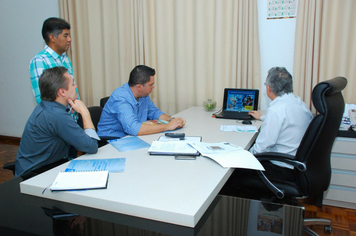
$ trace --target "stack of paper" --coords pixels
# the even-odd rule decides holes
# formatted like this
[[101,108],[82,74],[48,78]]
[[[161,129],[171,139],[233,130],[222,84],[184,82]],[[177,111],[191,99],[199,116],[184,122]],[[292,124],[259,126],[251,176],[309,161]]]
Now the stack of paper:
[[152,145],[151,146],[148,151],[151,155],[189,155],[198,156],[199,152],[193,148],[187,143],[189,142],[175,141],[153,141]]

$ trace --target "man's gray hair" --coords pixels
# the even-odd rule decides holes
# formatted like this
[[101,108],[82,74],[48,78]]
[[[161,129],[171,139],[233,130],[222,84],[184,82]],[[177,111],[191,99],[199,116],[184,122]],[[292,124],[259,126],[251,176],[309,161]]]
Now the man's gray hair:
[[293,83],[291,74],[283,67],[272,67],[268,72],[268,73],[265,85],[269,85],[271,89],[272,92],[277,96],[281,96],[287,93],[293,93]]

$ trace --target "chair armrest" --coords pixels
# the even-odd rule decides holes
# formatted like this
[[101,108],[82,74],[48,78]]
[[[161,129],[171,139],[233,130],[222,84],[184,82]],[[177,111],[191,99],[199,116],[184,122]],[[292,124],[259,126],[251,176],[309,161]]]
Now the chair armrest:
[[12,162],[8,162],[3,165],[3,168],[6,170],[15,170],[15,163],[13,160]]
[[270,190],[276,197],[277,195],[277,198],[282,199],[284,196],[284,191],[279,189],[267,178],[263,172],[263,171],[258,170],[257,172],[262,181]]
[[15,161],[11,162],[8,162],[3,165],[3,169],[10,170],[14,173],[12,174],[15,174]]
[[307,168],[305,164],[299,161],[293,160],[294,156],[292,155],[282,153],[274,152],[266,152],[264,153],[260,153],[253,155],[260,161],[278,161],[286,163],[291,165],[298,169],[298,170],[302,172],[306,171]]

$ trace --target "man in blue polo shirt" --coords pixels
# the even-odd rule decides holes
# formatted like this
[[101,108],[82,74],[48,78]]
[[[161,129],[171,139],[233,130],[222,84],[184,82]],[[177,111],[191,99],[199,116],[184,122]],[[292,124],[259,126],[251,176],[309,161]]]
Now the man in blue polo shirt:
[[[131,71],[128,83],[123,84],[123,86],[116,89],[110,97],[103,110],[98,126],[98,135],[102,137],[123,137],[127,135],[131,135],[135,136],[152,134],[183,127],[186,121],[182,118],[174,118],[165,114],[157,108],[151,100],[149,96],[154,87],[154,80],[155,70],[149,67],[142,65],[137,66]],[[166,124],[152,125],[144,123],[148,120],[157,120],[157,119],[165,121]]]

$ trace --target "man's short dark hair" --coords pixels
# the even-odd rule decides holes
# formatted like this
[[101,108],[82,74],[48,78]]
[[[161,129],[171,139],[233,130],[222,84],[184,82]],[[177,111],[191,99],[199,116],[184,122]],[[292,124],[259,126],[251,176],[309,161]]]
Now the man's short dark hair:
[[71,28],[69,23],[63,19],[54,17],[51,17],[44,21],[42,29],[42,36],[46,43],[50,42],[49,41],[49,35],[52,34],[57,38],[59,34],[64,30],[62,29],[66,29],[70,30],[70,28]]
[[41,99],[45,101],[55,101],[57,96],[58,90],[61,88],[68,89],[69,84],[69,80],[63,75],[68,71],[65,67],[55,67],[48,69],[43,72],[39,79],[39,87],[41,95]]
[[267,78],[266,81],[266,85],[270,86],[272,92],[277,96],[281,96],[287,93],[293,93],[293,83],[291,74],[283,67],[272,67],[268,72]]
[[155,71],[154,69],[144,65],[138,65],[131,71],[128,84],[129,84],[130,87],[136,86],[134,85],[139,84],[145,85],[145,84],[150,81],[150,76],[154,76],[155,75]]

